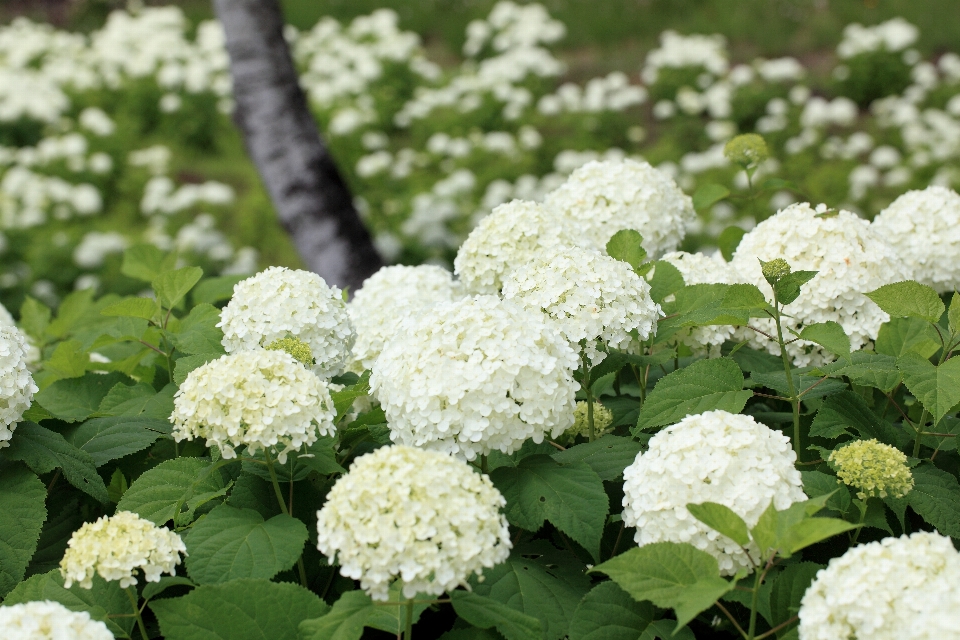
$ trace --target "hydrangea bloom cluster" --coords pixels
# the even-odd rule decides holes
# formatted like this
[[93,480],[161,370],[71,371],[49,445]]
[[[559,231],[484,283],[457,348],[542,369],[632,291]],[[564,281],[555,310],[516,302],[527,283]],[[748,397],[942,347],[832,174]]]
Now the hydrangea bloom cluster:
[[12,324],[0,323],[0,449],[8,447],[17,423],[30,405],[34,394],[38,389],[27,367],[28,347],[26,337]]
[[[799,331],[805,325],[830,321],[838,322],[849,337],[852,349],[862,348],[876,338],[881,325],[890,317],[863,294],[883,285],[907,279],[897,251],[864,220],[847,211],[828,211],[824,204],[815,209],[806,202],[790,206],[764,221],[743,237],[730,264],[746,281],[755,284],[773,301],[772,289],[762,274],[760,262],[784,258],[794,271],[807,270],[818,271],[818,275],[802,287],[800,296],[784,308],[783,327]],[[796,366],[819,365],[831,360],[829,354],[807,341],[799,340],[786,347]],[[744,336],[754,346],[779,356],[779,346],[773,341],[745,328]],[[752,319],[751,324],[770,334],[776,333],[771,319]]]
[[909,191],[897,199],[877,215],[872,224],[875,231],[886,239],[896,248],[912,279],[931,286],[941,294],[960,288],[960,262],[956,259],[960,249],[960,195],[950,189],[940,186],[932,186],[922,190]]
[[875,439],[854,441],[831,453],[829,460],[837,469],[837,475],[842,482],[859,490],[857,495],[861,500],[871,497],[888,497],[902,498],[913,488],[914,480],[907,463],[906,455],[894,447],[881,443]]
[[389,584],[397,577],[403,582],[403,597],[410,598],[419,593],[439,595],[464,583],[471,573],[481,574],[483,568],[495,566],[508,557],[511,546],[507,521],[500,511],[506,501],[486,475],[477,474],[467,463],[442,453],[394,444],[357,458],[331,490],[323,507],[318,513],[318,549],[341,567],[341,575],[360,581],[363,589],[375,600],[387,600]]
[[308,345],[299,339],[291,337],[285,337],[274,341],[265,346],[266,350],[275,350],[282,351],[290,355],[297,361],[307,367],[312,367],[314,363],[312,351]]
[[186,554],[186,547],[178,534],[165,528],[156,526],[151,522],[129,511],[120,511],[113,516],[104,516],[93,522],[87,522],[75,531],[68,542],[68,547],[60,564],[60,571],[64,578],[64,586],[68,588],[75,583],[86,589],[91,589],[93,576],[99,574],[105,581],[119,581],[122,589],[137,583],[136,570],[142,568],[146,581],[159,582],[162,573],[175,574],[175,568],[180,562],[180,553]]
[[[589,426],[588,403],[584,401],[578,401],[574,411],[574,425],[563,434],[563,438],[565,442],[572,442],[579,436],[588,436],[589,432]],[[613,422],[613,414],[609,409],[599,402],[594,402],[594,432],[597,437],[608,433]]]
[[612,234],[623,229],[634,229],[644,237],[643,247],[653,258],[675,250],[686,233],[686,228],[696,220],[692,199],[681,190],[670,177],[646,163],[625,158],[622,162],[589,162],[572,173],[564,184],[547,196],[546,203],[561,215],[570,238],[578,244],[603,252]]
[[[687,509],[687,503],[715,502],[731,508],[752,528],[772,501],[776,509],[782,510],[806,498],[801,488],[801,476],[794,466],[796,456],[787,437],[755,421],[753,417],[718,410],[690,416],[656,434],[649,442],[649,450],[638,455],[633,464],[624,471],[623,519],[627,526],[636,526],[635,540],[640,546],[661,541],[686,542],[716,557],[723,575],[732,575],[742,568],[753,567],[751,560],[742,547],[694,518]],[[755,563],[759,560],[759,549],[751,542],[750,555]]]
[[450,273],[441,267],[430,265],[410,266],[396,265],[383,268],[366,280],[348,305],[348,311],[357,336],[353,349],[353,359],[359,369],[371,369],[385,342],[397,329],[403,320],[415,317],[436,303],[451,302],[462,297],[459,285],[452,278]]
[[223,345],[227,352],[262,348],[278,339],[292,336],[306,343],[310,348],[316,363],[313,368],[314,372],[324,377],[340,374],[349,358],[355,336],[340,289],[335,286],[328,286],[319,275],[301,270],[293,270],[282,267],[271,267],[237,284],[232,299],[222,312],[219,325],[224,331]]
[[0,637],[16,640],[113,640],[114,637],[103,622],[92,619],[86,611],[73,612],[58,602],[46,601],[34,601],[8,606],[0,606]]
[[278,460],[284,464],[288,453],[316,441],[318,436],[333,433],[335,412],[327,383],[309,371],[286,352],[274,350],[246,351],[220,357],[190,372],[175,395],[173,412],[169,418],[174,425],[173,435],[176,440],[205,438],[207,446],[218,446],[224,458],[235,458],[235,448],[246,444],[248,453],[254,454],[261,449],[276,449]]
[[384,408],[394,442],[444,451],[470,460],[496,449],[508,454],[519,448],[528,438],[541,443],[546,433],[555,438],[572,425],[575,394],[579,387],[571,374],[577,367],[577,355],[544,316],[493,296],[478,296],[434,306],[387,341],[375,364],[371,378],[372,392]]
[[843,556],[830,560],[827,568],[820,571],[801,600],[799,633],[801,640],[834,640],[838,638],[869,638],[873,640],[934,640],[957,637],[957,613],[960,609],[960,556],[953,546],[950,538],[929,532],[918,532],[908,536],[892,537],[851,548]]

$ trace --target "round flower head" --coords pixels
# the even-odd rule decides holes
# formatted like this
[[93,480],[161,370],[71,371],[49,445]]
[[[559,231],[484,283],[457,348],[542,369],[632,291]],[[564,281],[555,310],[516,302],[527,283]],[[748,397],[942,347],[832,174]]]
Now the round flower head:
[[318,513],[318,549],[339,566],[343,576],[360,581],[362,587],[374,600],[387,600],[389,584],[396,578],[401,579],[404,598],[411,598],[420,593],[439,595],[464,583],[470,575],[501,563],[508,557],[511,546],[507,521],[500,511],[506,502],[486,475],[477,474],[467,463],[442,453],[395,444],[358,457],[330,491],[323,507]]
[[205,438],[207,446],[218,445],[224,458],[235,458],[235,448],[245,444],[251,456],[262,448],[276,450],[278,460],[284,464],[288,453],[315,442],[319,436],[333,434],[335,411],[327,383],[309,371],[286,352],[277,350],[242,351],[221,357],[191,371],[175,395],[173,412],[169,418],[174,425],[173,434],[176,441]]
[[21,331],[12,325],[0,323],[0,449],[8,447],[14,431],[24,412],[30,407],[33,395],[38,389],[27,367],[28,346],[26,338]]
[[71,611],[58,602],[46,601],[35,601],[7,606],[0,606],[0,637],[11,640],[113,640],[114,636],[102,621],[93,620],[86,611]]
[[[868,222],[847,211],[828,211],[823,204],[813,209],[807,202],[791,205],[758,225],[743,237],[730,264],[745,281],[757,285],[772,303],[774,291],[763,274],[760,260],[767,262],[783,258],[794,271],[809,270],[818,272],[817,276],[802,286],[799,298],[784,307],[784,335],[791,329],[798,332],[806,325],[834,320],[842,326],[855,350],[869,345],[889,316],[863,294],[883,285],[907,279],[895,249],[873,230]],[[822,365],[833,357],[813,343],[798,339],[786,347],[796,366]],[[752,346],[780,355],[777,343],[749,329],[742,329],[743,338],[750,340]],[[772,319],[751,319],[751,324],[771,335],[776,333]]]
[[875,231],[895,247],[906,266],[909,277],[932,287],[941,293],[949,292],[960,288],[960,262],[957,258],[960,253],[960,195],[946,187],[932,186],[922,190],[910,191],[898,198],[876,216],[872,225]]
[[383,268],[366,280],[348,305],[348,313],[358,336],[353,348],[353,358],[359,370],[371,369],[385,342],[397,329],[403,320],[418,316],[434,304],[453,301],[462,297],[459,286],[445,269],[433,265],[410,266],[397,265]]
[[546,204],[562,216],[566,232],[571,240],[579,245],[603,252],[611,236],[623,229],[634,229],[644,237],[643,248],[654,258],[676,249],[685,234],[686,227],[694,222],[696,217],[691,198],[682,192],[670,177],[646,163],[627,159],[622,161],[592,161],[575,170],[563,185],[546,196]]
[[175,574],[175,566],[181,563],[180,553],[186,554],[186,547],[178,534],[165,528],[156,526],[151,522],[129,511],[119,511],[113,516],[104,516],[93,522],[87,522],[75,531],[68,542],[68,547],[60,563],[60,571],[65,580],[64,585],[67,589],[75,582],[85,589],[91,589],[94,575],[99,574],[105,581],[119,581],[122,589],[137,583],[136,570],[141,568],[147,582],[159,582],[162,573]]
[[530,312],[513,303],[490,296],[479,296],[434,306],[387,341],[374,366],[371,381],[372,392],[383,406],[394,442],[443,451],[471,460],[494,449],[510,454],[531,438],[539,444],[547,433],[555,438],[573,424],[574,398],[579,387],[571,373],[577,366],[577,355],[542,314]]
[[569,247],[560,250],[536,254],[524,268],[513,271],[504,280],[503,297],[534,311],[541,311],[554,320],[564,336],[578,352],[581,348],[594,365],[606,357],[597,347],[598,340],[614,349],[628,349],[634,341],[633,330],[642,341],[655,332],[656,322],[661,313],[660,308],[650,297],[650,286],[627,263],[588,249]]
[[297,338],[308,345],[315,360],[313,371],[323,377],[331,377],[341,373],[350,355],[355,336],[340,289],[335,286],[329,287],[320,276],[310,272],[279,267],[272,267],[237,284],[232,299],[222,311],[219,325],[225,333],[222,342],[227,353],[263,348],[277,340],[288,337]]
[[772,501],[776,510],[784,510],[792,504],[807,499],[801,488],[801,476],[794,466],[796,456],[787,437],[755,421],[752,417],[719,410],[690,416],[652,436],[647,452],[639,454],[631,466],[624,471],[623,521],[637,528],[635,539],[640,546],[664,541],[689,543],[717,558],[722,575],[732,575],[742,568],[751,568],[759,559],[759,550],[751,541],[750,558],[741,546],[694,518],[685,505],[712,502],[728,506],[752,528]]
[[935,640],[958,638],[958,614],[960,607],[960,554],[954,549],[950,538],[929,532],[919,532],[908,536],[892,537],[851,548],[843,556],[831,559],[826,569],[821,569],[801,600],[799,634],[801,640],[831,640],[853,638],[876,640]]
[[[579,436],[587,437],[589,433],[589,407],[587,402],[578,400],[574,412],[574,425],[567,430],[562,436],[563,441],[571,443]],[[597,438],[608,433],[613,422],[613,415],[611,411],[596,400],[593,404],[594,418],[594,433]]]
[[863,500],[869,497],[888,497],[902,498],[913,488],[914,480],[908,465],[906,455],[895,448],[872,439],[854,441],[831,453],[829,460],[837,469],[837,475],[842,482],[859,490],[858,497]]
[[515,200],[494,208],[491,214],[483,218],[470,234],[459,249],[454,263],[455,271],[466,290],[471,293],[495,294],[500,291],[505,275],[526,263],[532,254],[545,249],[558,248],[566,244],[557,216],[538,203]]
[[745,169],[757,166],[769,157],[769,152],[765,140],[758,134],[749,133],[736,136],[727,142],[724,148],[724,154],[727,159]]

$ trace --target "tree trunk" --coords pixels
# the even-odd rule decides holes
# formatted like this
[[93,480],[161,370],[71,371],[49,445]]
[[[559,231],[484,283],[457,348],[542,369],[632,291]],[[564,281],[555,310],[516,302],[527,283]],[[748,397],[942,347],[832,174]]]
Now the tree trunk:
[[231,67],[236,105],[234,120],[244,136],[246,147],[268,190],[281,222],[290,234],[307,267],[320,275],[330,284],[356,291],[365,278],[377,271],[383,263],[353,205],[351,194],[321,138],[301,87],[288,45],[283,35],[284,22],[279,0],[213,0],[214,9],[224,28]]

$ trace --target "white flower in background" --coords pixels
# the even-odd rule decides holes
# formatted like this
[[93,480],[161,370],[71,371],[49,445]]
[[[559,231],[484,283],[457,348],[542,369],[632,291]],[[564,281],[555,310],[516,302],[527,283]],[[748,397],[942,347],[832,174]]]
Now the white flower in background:
[[598,340],[613,349],[627,350],[638,345],[632,334],[635,330],[642,341],[655,332],[656,322],[661,314],[660,307],[650,298],[650,285],[625,262],[588,249],[569,247],[532,255],[529,263],[505,276],[502,295],[504,299],[513,301],[534,312],[542,312],[552,319],[575,351],[582,351],[594,365],[605,359],[605,353],[597,348]]
[[119,581],[121,589],[137,584],[136,570],[141,569],[147,582],[159,582],[162,573],[175,574],[175,568],[181,561],[179,553],[186,554],[186,547],[178,534],[165,528],[156,526],[151,522],[129,511],[119,511],[113,516],[103,516],[94,522],[85,523],[73,533],[68,543],[68,547],[60,563],[60,571],[64,578],[64,586],[68,588],[76,582],[84,589],[91,589],[94,575],[98,575],[107,581]]
[[101,267],[109,254],[120,253],[126,249],[129,243],[123,234],[116,232],[103,232],[91,231],[83,236],[81,241],[74,250],[73,255],[74,264],[85,269],[95,269]]
[[58,602],[48,601],[34,601],[14,605],[0,606],[0,636],[9,640],[113,640],[114,636],[102,621],[93,620],[86,611],[71,611]]
[[646,58],[642,74],[643,81],[649,85],[656,83],[661,68],[702,67],[708,72],[716,76],[724,75],[728,68],[726,41],[723,35],[702,35],[698,34],[682,35],[670,29],[660,34],[660,46],[649,53]]
[[691,199],[665,174],[646,163],[627,159],[620,162],[589,162],[572,173],[566,182],[547,196],[546,205],[562,217],[565,231],[570,239],[580,245],[603,252],[610,237],[621,229],[634,229],[644,237],[643,246],[653,259],[676,248],[685,235],[686,229],[696,218]]
[[244,350],[262,348],[275,340],[290,336],[298,338],[309,346],[316,361],[313,371],[324,378],[340,374],[349,358],[356,338],[341,291],[337,286],[328,286],[319,275],[301,270],[293,270],[282,267],[271,267],[235,285],[233,297],[221,313],[221,321],[218,325],[224,331],[223,346],[228,353]]
[[873,229],[895,247],[908,272],[909,277],[932,287],[940,293],[947,293],[960,287],[960,195],[950,189],[939,186],[932,186],[923,190],[907,191],[877,215],[872,224]]
[[571,375],[578,365],[578,357],[546,317],[494,296],[478,296],[454,302],[439,304],[424,312],[418,320],[404,325],[386,343],[372,370],[371,389],[384,408],[394,442],[443,451],[471,460],[496,449],[508,454],[518,449],[528,438],[540,443],[547,434],[555,438],[573,424],[574,397],[579,387]]
[[116,126],[112,119],[101,109],[96,107],[88,107],[79,114],[78,121],[81,126],[98,136],[109,136],[115,131]]
[[500,512],[506,501],[486,475],[478,474],[466,463],[443,453],[395,445],[381,448],[357,458],[329,492],[326,502],[318,514],[318,549],[340,568],[341,575],[361,582],[361,586],[374,600],[387,600],[390,582],[400,579],[404,597],[411,598],[420,592],[438,596],[465,583],[469,575],[506,561],[511,547],[507,520]]
[[732,575],[742,568],[751,568],[759,559],[759,551],[751,541],[750,558],[741,546],[694,518],[685,506],[690,503],[714,502],[728,506],[752,528],[772,501],[777,510],[784,510],[793,503],[805,500],[799,471],[795,469],[796,456],[787,437],[755,421],[753,417],[718,410],[690,416],[652,436],[648,451],[640,454],[624,472],[623,520],[627,526],[636,527],[635,540],[641,546],[661,541],[686,542],[716,557],[723,575]]
[[799,634],[801,640],[834,640],[840,638],[869,638],[873,640],[940,640],[957,637],[960,620],[960,556],[949,538],[933,532],[918,532],[909,536],[891,537],[851,548],[843,556],[831,559],[826,569],[820,570],[801,600]]
[[[823,204],[814,209],[806,202],[790,206],[759,224],[742,238],[730,264],[745,281],[757,285],[772,302],[772,289],[762,275],[759,260],[785,259],[793,271],[809,270],[818,271],[818,275],[802,286],[800,296],[784,308],[783,326],[799,332],[806,325],[831,321],[839,323],[849,337],[852,350],[860,349],[876,338],[881,325],[890,317],[864,294],[886,284],[909,279],[897,250],[866,221],[847,211],[828,211]],[[799,339],[786,347],[796,366],[820,365],[833,358],[819,347]],[[753,346],[779,356],[779,347],[776,342],[745,328],[742,338],[750,340]],[[775,331],[772,319],[754,318],[750,324],[772,335]]]
[[0,449],[8,447],[14,431],[24,412],[30,407],[34,394],[38,389],[27,366],[29,346],[26,338],[22,332],[14,326],[10,317],[10,322],[0,322]]
[[366,280],[347,306],[351,321],[356,331],[357,338],[353,348],[353,359],[360,370],[371,369],[386,340],[392,336],[404,320],[418,317],[424,311],[437,303],[454,301],[462,296],[460,286],[446,269],[431,265],[410,266],[396,265],[383,268]]
[[919,29],[901,17],[896,17],[877,25],[865,27],[858,23],[849,24],[844,28],[843,39],[837,47],[837,53],[840,58],[845,59],[851,58],[859,54],[882,50],[890,52],[895,52],[903,50],[915,43],[919,36]]

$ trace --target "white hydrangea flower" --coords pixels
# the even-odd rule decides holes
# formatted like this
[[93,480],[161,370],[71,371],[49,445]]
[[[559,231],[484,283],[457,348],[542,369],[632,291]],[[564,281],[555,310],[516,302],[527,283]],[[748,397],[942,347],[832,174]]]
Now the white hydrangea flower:
[[869,638],[873,640],[940,640],[957,637],[960,624],[960,556],[953,546],[950,538],[929,532],[918,532],[908,536],[892,537],[851,548],[843,556],[831,559],[826,569],[820,570],[801,600],[799,634],[801,640],[834,640],[840,638]]
[[232,299],[222,311],[219,325],[224,331],[223,346],[227,352],[262,348],[276,340],[289,336],[297,338],[309,345],[315,360],[314,372],[323,377],[330,377],[341,373],[350,356],[355,336],[340,289],[335,286],[328,286],[320,276],[310,272],[279,267],[271,267],[237,284]]
[[651,437],[648,452],[640,453],[624,473],[623,522],[637,528],[635,539],[639,546],[664,541],[689,543],[717,558],[722,575],[734,575],[739,569],[752,567],[751,560],[759,561],[759,550],[751,543],[750,558],[741,546],[694,518],[685,506],[689,503],[715,502],[731,508],[752,528],[772,501],[776,509],[783,510],[795,502],[805,501],[800,474],[795,467],[796,456],[787,437],[755,421],[753,417],[717,410],[689,416]]
[[[730,263],[744,280],[758,286],[769,300],[773,300],[772,288],[762,276],[759,260],[785,259],[793,271],[809,270],[818,271],[818,275],[802,286],[800,296],[784,308],[783,324],[785,337],[789,328],[799,332],[806,325],[830,321],[838,322],[847,334],[854,350],[870,345],[889,316],[863,294],[881,286],[909,278],[895,248],[876,232],[867,221],[848,211],[831,212],[822,204],[815,209],[805,202],[791,205],[759,224],[743,237]],[[820,365],[831,360],[832,356],[814,344],[799,339],[786,347],[796,366]],[[779,356],[779,347],[774,341],[745,328],[742,334],[755,347]],[[773,319],[751,319],[750,324],[772,335],[776,334]]]
[[209,362],[190,372],[176,394],[170,421],[174,424],[173,435],[176,441],[205,438],[207,446],[218,445],[224,458],[235,458],[235,448],[246,444],[248,454],[254,454],[262,448],[276,450],[279,463],[284,464],[288,453],[315,442],[319,436],[333,434],[335,411],[327,383],[308,370],[288,353],[277,350],[243,351]]
[[408,266],[396,265],[383,268],[366,280],[348,304],[348,312],[357,336],[353,349],[353,359],[358,370],[371,369],[385,342],[397,329],[403,320],[417,316],[429,307],[441,302],[450,302],[462,297],[461,288],[446,269],[432,265]]
[[119,511],[113,516],[103,516],[94,522],[87,522],[75,531],[68,542],[68,547],[60,563],[60,571],[64,578],[64,586],[68,588],[75,583],[86,589],[91,589],[93,576],[99,574],[105,581],[119,581],[121,589],[137,584],[136,570],[141,569],[147,582],[159,582],[162,573],[175,574],[175,568],[181,561],[179,553],[186,554],[186,547],[178,534],[165,528],[158,526],[134,513],[127,511]]
[[331,489],[323,507],[318,513],[318,549],[339,566],[342,576],[361,581],[361,586],[374,600],[387,600],[390,583],[397,577],[402,581],[404,597],[411,598],[420,593],[439,595],[464,583],[472,572],[477,574],[506,560],[511,547],[507,521],[500,511],[506,502],[487,476],[477,473],[466,463],[443,453],[394,444],[359,457]]
[[0,449],[8,447],[14,431],[24,412],[30,407],[33,395],[38,389],[27,366],[29,345],[24,334],[11,323],[0,322]]
[[940,186],[931,186],[923,190],[907,191],[877,215],[872,224],[874,230],[896,248],[911,278],[934,288],[940,293],[946,293],[960,288],[960,222],[960,195],[950,189]]
[[555,438],[572,425],[576,391],[580,388],[571,375],[578,365],[577,355],[542,314],[530,312],[514,303],[491,296],[479,296],[433,306],[416,321],[406,324],[386,343],[372,370],[371,389],[386,413],[394,442],[438,450],[472,460],[495,449],[508,454],[518,449],[528,438],[541,443],[546,433]]
[[503,297],[533,311],[541,311],[554,320],[573,349],[579,352],[583,343],[584,353],[593,364],[601,362],[606,355],[596,347],[598,340],[615,349],[626,350],[637,343],[631,332],[636,331],[642,341],[655,332],[657,320],[661,314],[660,307],[650,298],[650,285],[633,270],[627,263],[588,249],[569,247],[563,249],[535,254],[524,268],[513,271],[504,280]]
[[495,207],[491,214],[483,218],[459,248],[454,264],[455,272],[468,293],[495,294],[500,291],[505,275],[526,263],[534,253],[545,249],[558,248],[570,243],[565,241],[558,217],[538,203],[519,200],[515,200]]
[[634,229],[644,237],[643,248],[654,258],[675,250],[683,238],[687,227],[695,222],[696,217],[691,198],[682,191],[669,176],[645,162],[626,159],[620,161],[592,161],[575,170],[563,185],[546,196],[546,204],[557,211],[562,218],[567,236],[576,244],[604,252],[611,236],[622,229]]
[[114,636],[102,621],[93,620],[86,611],[72,611],[60,603],[51,601],[34,601],[8,606],[0,606],[0,637],[12,640],[113,640]]

